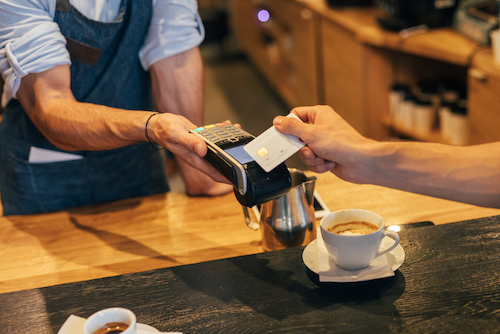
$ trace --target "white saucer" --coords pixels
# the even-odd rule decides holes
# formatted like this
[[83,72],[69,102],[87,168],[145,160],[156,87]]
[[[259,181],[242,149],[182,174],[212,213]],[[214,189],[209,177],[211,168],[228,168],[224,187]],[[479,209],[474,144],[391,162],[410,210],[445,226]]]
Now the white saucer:
[[140,323],[137,323],[137,330],[145,331],[146,332],[159,333],[160,331],[153,327],[149,325]]
[[[313,240],[312,242],[307,245],[303,252],[302,258],[305,265],[312,271],[317,274],[319,274],[318,263],[317,240]],[[393,271],[396,271],[403,263],[405,258],[405,254],[403,249],[401,245],[399,245],[390,252],[386,254],[387,260]],[[387,246],[389,246],[394,242],[392,238],[386,236],[382,241],[382,246],[387,243]],[[368,266],[368,268],[363,270],[370,270]],[[376,277],[372,278],[375,279]]]

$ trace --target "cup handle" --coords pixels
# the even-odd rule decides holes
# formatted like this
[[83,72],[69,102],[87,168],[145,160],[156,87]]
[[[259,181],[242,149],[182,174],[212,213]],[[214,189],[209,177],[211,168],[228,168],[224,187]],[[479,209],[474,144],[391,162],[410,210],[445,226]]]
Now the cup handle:
[[396,247],[398,246],[400,240],[399,236],[395,231],[387,230],[384,233],[384,237],[387,236],[392,236],[394,239],[394,244],[390,247],[382,251],[379,251],[376,256],[377,257],[381,255],[385,254],[391,251]]

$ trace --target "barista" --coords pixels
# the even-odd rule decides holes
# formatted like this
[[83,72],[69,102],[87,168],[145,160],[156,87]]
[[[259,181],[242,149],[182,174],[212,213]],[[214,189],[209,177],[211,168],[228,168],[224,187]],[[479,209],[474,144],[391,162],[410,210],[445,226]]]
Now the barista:
[[446,199],[488,207],[500,208],[500,142],[471,146],[454,146],[435,143],[407,142],[379,142],[363,137],[343,119],[329,106],[296,107],[293,112],[305,122],[279,116],[274,121],[275,128],[283,133],[298,136],[308,145],[299,151],[299,157],[312,171],[320,173],[330,171],[340,178],[350,182],[361,184],[373,184]]
[[196,169],[201,170],[217,181],[227,182],[216,170],[202,159],[207,149],[204,142],[187,131],[202,123],[202,64],[198,46],[204,35],[195,0],[174,1],[170,0],[117,0],[90,4],[83,0],[0,0],[0,70],[5,81],[2,103],[5,109],[0,127],[0,189],[4,215],[38,213],[164,192],[168,190],[161,154],[151,144],[159,144],[176,155],[188,193],[195,195],[219,195],[233,190],[230,185],[217,183]]

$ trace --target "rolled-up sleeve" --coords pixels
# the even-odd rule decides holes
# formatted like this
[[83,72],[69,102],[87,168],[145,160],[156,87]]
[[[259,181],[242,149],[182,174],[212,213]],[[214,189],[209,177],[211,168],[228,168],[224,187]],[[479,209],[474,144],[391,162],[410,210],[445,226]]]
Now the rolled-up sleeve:
[[197,0],[157,0],[155,5],[152,19],[145,42],[139,54],[142,66],[146,70],[154,63],[164,58],[181,53],[199,45],[203,40],[205,35],[204,28],[198,13]]
[[1,105],[5,106],[11,98],[15,98],[22,78],[30,73],[39,73],[61,64],[70,64],[70,56],[65,46],[66,42],[60,31],[58,26],[53,20],[54,10],[48,1],[18,0],[0,0],[0,72],[5,82]]

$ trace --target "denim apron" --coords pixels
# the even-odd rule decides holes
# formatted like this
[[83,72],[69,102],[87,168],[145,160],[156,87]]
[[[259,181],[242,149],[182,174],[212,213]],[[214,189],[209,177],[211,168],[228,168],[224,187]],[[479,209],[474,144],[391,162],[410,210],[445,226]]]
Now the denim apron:
[[[48,141],[33,124],[18,101],[13,99],[5,109],[0,126],[0,189],[4,215],[27,214],[55,211],[77,206],[88,205],[159,193],[168,191],[162,156],[147,142],[112,150],[66,152],[83,156],[83,159],[45,163],[29,163],[28,158],[31,147],[63,152]],[[152,13],[152,0],[122,0],[118,19],[113,22],[99,22],[88,19],[69,4],[69,0],[57,0],[55,20],[68,41],[67,47],[72,59],[71,72],[71,89],[77,101],[86,102],[131,110],[153,110],[150,76],[141,67],[138,54],[147,33]]]

